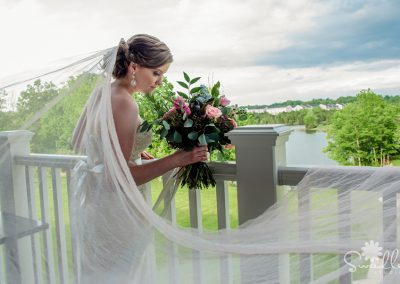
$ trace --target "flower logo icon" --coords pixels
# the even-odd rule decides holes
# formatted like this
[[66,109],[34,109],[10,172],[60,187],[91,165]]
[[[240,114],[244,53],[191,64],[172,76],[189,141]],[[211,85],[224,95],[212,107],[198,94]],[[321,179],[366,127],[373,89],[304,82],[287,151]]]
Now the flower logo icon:
[[366,260],[370,259],[372,263],[373,262],[378,259],[378,257],[382,256],[382,247],[379,246],[379,242],[375,242],[372,240],[368,241],[370,242],[365,242],[365,246],[362,247],[362,253],[361,255],[365,257]]

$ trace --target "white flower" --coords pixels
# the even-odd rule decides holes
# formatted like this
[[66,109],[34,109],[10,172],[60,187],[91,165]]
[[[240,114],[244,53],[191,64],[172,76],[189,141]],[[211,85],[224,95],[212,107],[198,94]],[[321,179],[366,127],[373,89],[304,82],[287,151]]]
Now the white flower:
[[373,262],[378,259],[379,256],[382,256],[382,247],[379,246],[379,242],[375,242],[372,240],[368,241],[370,242],[365,242],[365,246],[361,248],[362,250],[362,256],[364,256],[366,260],[370,259],[371,261],[372,262]]

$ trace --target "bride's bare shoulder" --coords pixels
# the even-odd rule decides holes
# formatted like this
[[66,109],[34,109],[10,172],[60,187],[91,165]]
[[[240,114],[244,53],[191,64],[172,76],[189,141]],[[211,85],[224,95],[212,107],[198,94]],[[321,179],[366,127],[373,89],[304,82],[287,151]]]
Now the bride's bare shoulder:
[[133,100],[131,96],[125,89],[117,87],[112,87],[111,90],[111,101],[113,110],[122,110],[138,112],[138,107],[137,102]]

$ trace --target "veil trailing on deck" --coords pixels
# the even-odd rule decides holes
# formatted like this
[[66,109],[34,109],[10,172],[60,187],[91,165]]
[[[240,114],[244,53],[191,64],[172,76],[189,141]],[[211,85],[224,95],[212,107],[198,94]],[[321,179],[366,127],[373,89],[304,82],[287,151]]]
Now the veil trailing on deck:
[[[170,205],[171,198],[167,193],[164,197],[163,208],[149,206],[135,182],[120,148],[113,119],[111,104],[111,83],[117,48],[111,48],[91,55],[68,66],[30,79],[41,78],[71,70],[70,75],[84,71],[84,76],[70,77],[64,75],[57,78],[69,78],[71,83],[68,88],[62,86],[47,104],[28,116],[23,127],[43,134],[46,129],[36,124],[54,112],[64,112],[85,94],[90,93],[85,108],[76,125],[72,143],[82,156],[76,156],[71,173],[69,210],[71,218],[72,250],[76,256],[74,266],[75,281],[82,283],[315,283],[341,282],[348,283],[348,279],[384,279],[395,282],[400,273],[396,250],[398,246],[397,235],[397,193],[400,188],[400,168],[358,168],[344,167],[311,169],[299,184],[260,216],[241,225],[236,229],[226,229],[213,232],[204,232],[175,225],[158,213]],[[7,190],[3,182],[9,174],[4,166],[9,160],[10,133],[2,132],[0,143],[2,190]],[[22,273],[14,252],[7,248],[3,252],[7,267],[7,273]],[[10,195],[2,194],[2,211],[13,211],[4,205],[14,200]],[[21,80],[7,85],[4,92],[26,81]],[[65,121],[57,121],[49,126],[66,127]],[[171,192],[175,184],[171,182],[165,192]],[[37,249],[34,255],[47,253]],[[14,171],[20,164],[9,166]],[[42,151],[46,151],[47,144],[43,144]],[[88,79],[91,83],[81,87]],[[67,101],[73,94],[74,100]],[[14,264],[13,270],[8,270]]]

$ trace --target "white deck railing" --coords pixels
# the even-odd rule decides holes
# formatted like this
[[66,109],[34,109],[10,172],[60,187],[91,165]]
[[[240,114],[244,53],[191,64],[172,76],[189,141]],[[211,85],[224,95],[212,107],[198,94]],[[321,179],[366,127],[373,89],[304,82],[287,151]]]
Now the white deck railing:
[[[70,208],[70,173],[76,162],[87,157],[81,156],[53,155],[40,154],[14,156],[14,164],[25,168],[25,175],[28,197],[29,217],[33,219],[39,219],[49,225],[49,229],[42,233],[43,244],[41,247],[39,235],[35,234],[31,236],[33,254],[35,259],[33,267],[35,283],[66,283],[77,282],[75,278],[77,269],[76,264],[76,246],[72,236],[74,228],[69,224],[70,233],[67,235],[66,224],[72,216],[64,216],[64,197],[68,195],[68,208]],[[216,192],[218,223],[218,228],[230,228],[228,188],[226,180],[235,180],[235,163],[212,163],[209,166],[214,173],[217,183]],[[188,190],[190,221],[191,227],[202,229],[202,220],[201,197],[199,189]],[[176,224],[176,214],[175,199],[173,199],[168,215],[173,224]],[[66,185],[62,186],[61,179],[62,171],[66,175]],[[176,264],[170,267],[177,273],[180,267]],[[41,257],[43,253],[45,268],[41,267]],[[37,182],[34,181],[34,172],[37,172]],[[70,247],[71,255],[67,255],[67,247]],[[168,176],[167,174],[163,176],[164,185]],[[150,182],[147,190],[152,190]],[[47,183],[51,176],[51,185]],[[51,221],[54,215],[54,222]],[[38,187],[34,188],[36,183]]]
[[[65,216],[63,212],[71,212],[64,207],[69,207],[71,170],[78,160],[86,158],[81,156],[34,154],[29,153],[29,141],[32,134],[24,131],[0,132],[0,151],[9,151],[0,162],[0,192],[1,210],[49,224],[49,230],[0,245],[0,252],[14,250],[17,254],[21,271],[15,272],[8,270],[12,263],[2,263],[2,255],[0,255],[0,275],[5,283],[67,283],[76,282],[77,269],[76,264],[76,246],[73,238],[74,228],[69,225],[70,216]],[[285,146],[290,130],[284,126],[271,125],[261,126],[239,127],[228,135],[236,147],[236,163],[224,163],[210,162],[209,165],[217,182],[216,188],[217,220],[219,229],[231,228],[227,181],[236,181],[239,224],[259,215],[277,200],[277,187],[281,185],[296,185],[307,172],[307,168],[291,167],[286,166]],[[202,229],[202,211],[200,190],[194,189],[188,191],[190,222],[191,227]],[[300,279],[313,279],[312,262],[312,255],[301,255]],[[232,283],[232,267],[230,258],[222,258],[220,262],[221,279],[226,283]],[[351,196],[339,194],[338,211],[339,218],[344,218],[348,212],[343,212],[340,205],[349,201]],[[202,267],[201,263],[194,263],[193,283],[203,283],[199,277]],[[179,270],[178,263],[170,262],[171,275],[170,283],[175,283]],[[174,199],[167,216],[176,226],[177,214]],[[282,283],[290,279],[288,266],[279,268]],[[344,237],[349,234],[351,225],[349,220],[348,226],[340,229],[340,235]],[[339,279],[340,283],[350,283],[352,275],[348,273]],[[309,203],[301,203],[299,207],[299,214],[310,207]],[[388,236],[392,239],[398,237],[395,233]],[[383,225],[387,224],[391,220],[383,220]],[[396,203],[388,205],[396,208]],[[303,225],[309,228],[310,224],[304,223]],[[66,183],[62,182],[64,173]],[[162,179],[165,184],[167,175]],[[66,195],[69,200],[62,200]],[[305,199],[310,201],[310,195]],[[281,258],[276,261],[282,263]],[[339,257],[343,263],[343,257]]]

